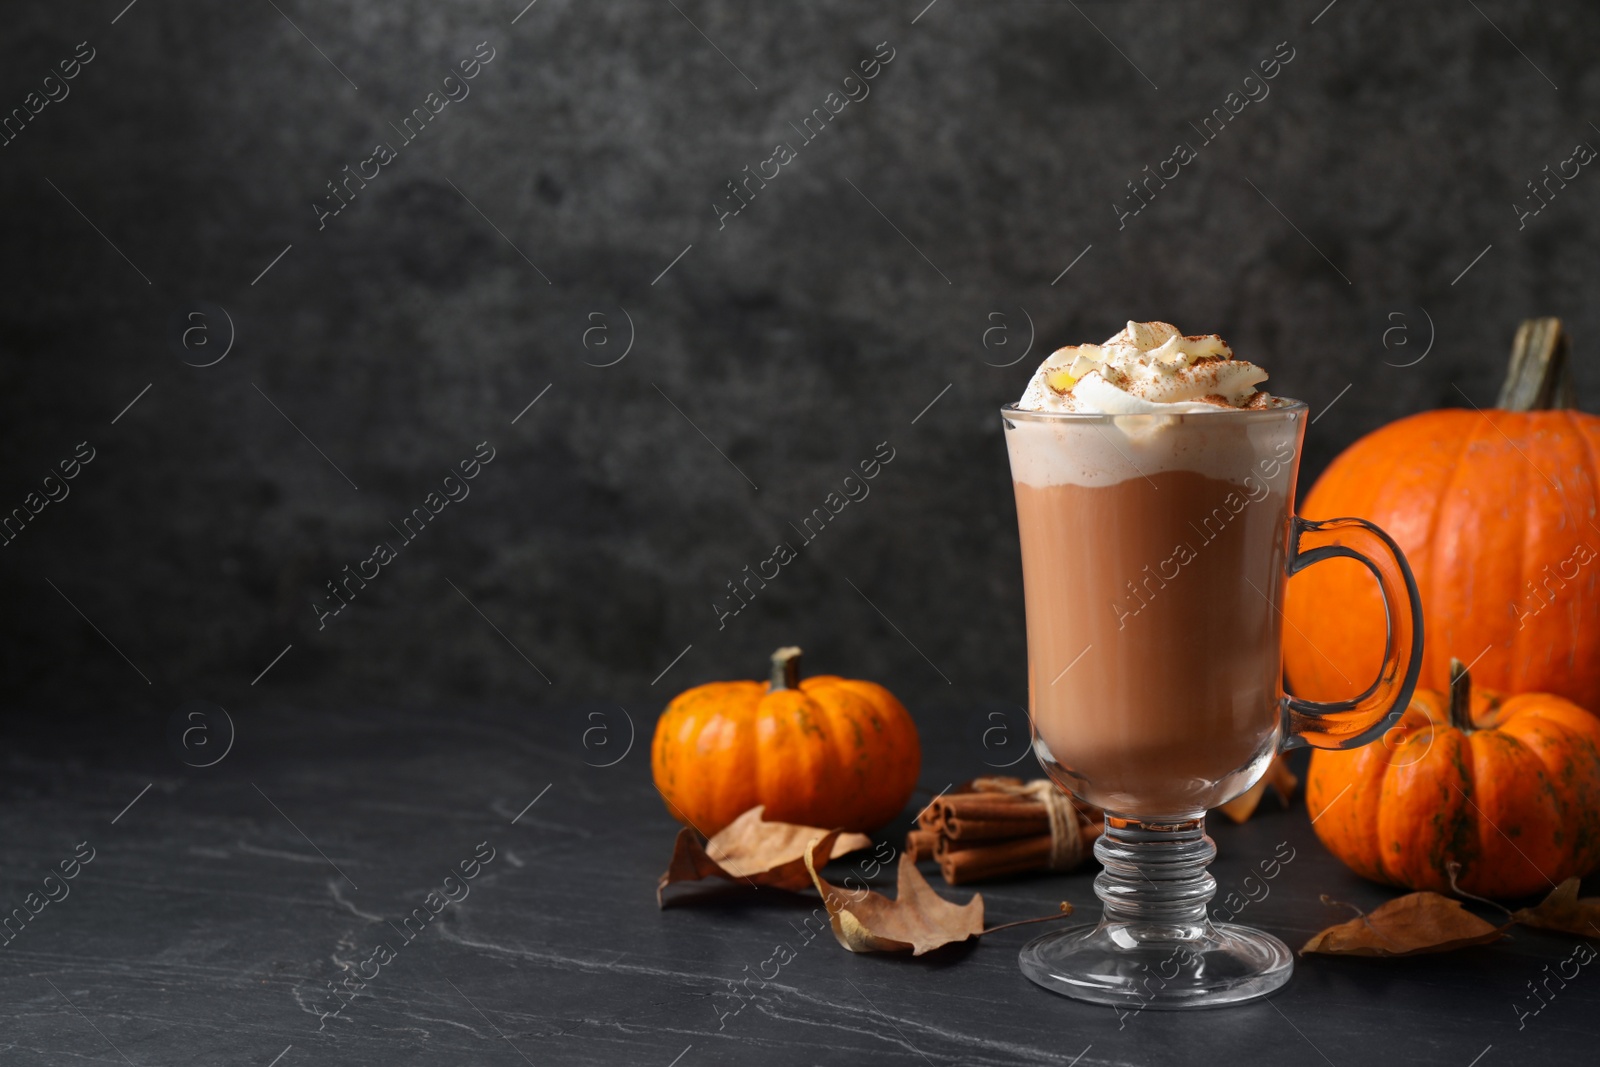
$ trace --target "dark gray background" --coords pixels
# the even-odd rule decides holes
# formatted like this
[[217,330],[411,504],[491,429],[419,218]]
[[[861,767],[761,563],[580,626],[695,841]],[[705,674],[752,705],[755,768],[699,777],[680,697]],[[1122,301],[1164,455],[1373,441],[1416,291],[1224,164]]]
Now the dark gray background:
[[[1328,409],[1310,431],[1304,484],[1344,445],[1382,423],[1428,407],[1492,402],[1515,323],[1532,314],[1562,314],[1577,338],[1579,393],[1600,391],[1591,348],[1598,179],[1585,172],[1520,233],[1512,202],[1594,130],[1600,12],[1585,4],[1240,4],[995,2],[742,4],[541,0],[456,3],[138,1],[71,1],[8,6],[0,108],[11,109],[85,38],[99,55],[0,157],[5,214],[0,508],[10,509],[83,439],[99,457],[0,557],[4,565],[3,670],[14,722],[83,726],[134,725],[143,745],[184,699],[214,699],[246,718],[279,702],[440,707],[464,699],[539,712],[561,698],[621,702],[648,723],[670,693],[696,681],[755,674],[778,643],[805,645],[810,667],[885,680],[912,705],[980,693],[1021,700],[1024,672],[1019,561],[997,406],[1018,396],[1034,363],[1056,345],[1104,338],[1130,316],[1219,333],[1272,372],[1271,389]],[[323,633],[310,606],[325,581],[360,558],[482,439],[499,453],[471,487]],[[712,602],[884,440],[897,452],[874,486],[720,633]],[[496,59],[350,207],[318,233],[313,201],[485,39]],[[884,40],[894,62],[720,233],[711,203]],[[1284,40],[1296,57],[1225,133],[1120,232],[1112,205]],[[183,365],[168,325],[200,299],[225,307],[238,333],[229,357],[206,370]],[[584,347],[591,313],[605,314],[612,345]]]

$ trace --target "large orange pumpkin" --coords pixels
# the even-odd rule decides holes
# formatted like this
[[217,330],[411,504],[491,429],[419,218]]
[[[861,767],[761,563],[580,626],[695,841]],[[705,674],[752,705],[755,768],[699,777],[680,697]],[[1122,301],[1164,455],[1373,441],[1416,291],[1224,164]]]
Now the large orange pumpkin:
[[1600,866],[1600,719],[1561,697],[1530,692],[1505,698],[1486,690],[1472,691],[1466,670],[1455,663],[1459,672],[1450,694],[1418,689],[1398,724],[1379,742],[1350,751],[1317,750],[1311,758],[1306,800],[1316,834],[1332,852],[1363,877],[1416,889],[1450,890],[1451,864],[1460,864],[1455,883],[1468,893],[1499,899],[1545,892],[1569,876],[1586,874]]
[[[1506,692],[1550,692],[1600,711],[1600,417],[1569,410],[1435,410],[1402,419],[1360,439],[1333,462],[1305,499],[1299,513],[1310,520],[1360,514],[1385,529],[1403,549],[1416,576],[1424,607],[1423,628],[1427,636],[1419,687],[1445,690],[1450,655],[1466,656],[1483,682]],[[1385,613],[1377,586],[1365,568],[1349,560],[1334,560],[1302,572],[1287,584],[1284,654],[1288,683],[1298,696],[1320,701],[1351,697],[1376,676],[1384,643]],[[1560,401],[1562,390],[1551,387],[1559,362],[1515,361],[1501,407]],[[1531,327],[1546,328],[1550,348],[1559,353],[1557,320],[1536,320],[1519,332],[1519,352],[1526,352]]]
[[651,751],[655,783],[673,817],[710,836],[752,807],[764,803],[767,820],[867,832],[887,823],[902,811],[920,775],[921,743],[908,711],[886,688],[871,682],[824,675],[799,679],[800,648],[783,648],[773,654],[771,682],[739,681],[709,683],[687,690],[671,702],[658,721]]

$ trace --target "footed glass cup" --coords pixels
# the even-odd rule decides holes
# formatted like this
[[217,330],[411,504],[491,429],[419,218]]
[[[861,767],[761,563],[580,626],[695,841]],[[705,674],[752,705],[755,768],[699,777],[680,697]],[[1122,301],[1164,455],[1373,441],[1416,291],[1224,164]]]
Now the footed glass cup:
[[[1034,748],[1043,768],[1059,788],[1105,811],[1105,831],[1093,848],[1103,867],[1094,884],[1104,908],[1100,921],[1056,930],[1029,943],[1021,952],[1020,967],[1033,982],[1069,997],[1136,1010],[1207,1007],[1249,1000],[1280,988],[1293,971],[1290,951],[1277,937],[1245,926],[1211,921],[1206,910],[1217,884],[1206,868],[1217,852],[1204,830],[1204,812],[1242,793],[1261,778],[1276,753],[1303,745],[1347,750],[1377,739],[1399,719],[1415,687],[1422,649],[1421,614],[1416,582],[1401,551],[1383,531],[1359,518],[1307,521],[1291,514],[1307,406],[1282,399],[1275,408],[1168,415],[1102,415],[1001,409],[1017,502],[1024,580]],[[1319,561],[1343,557],[1366,565],[1382,590],[1388,625],[1382,668],[1363,694],[1350,700],[1321,704],[1287,697],[1282,690],[1281,628],[1284,587],[1290,575]]]

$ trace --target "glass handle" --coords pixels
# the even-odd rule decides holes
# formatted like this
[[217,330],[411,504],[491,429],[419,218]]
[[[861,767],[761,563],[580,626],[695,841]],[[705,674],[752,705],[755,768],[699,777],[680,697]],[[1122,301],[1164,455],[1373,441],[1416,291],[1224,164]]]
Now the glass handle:
[[1366,566],[1379,583],[1386,611],[1386,648],[1380,673],[1364,693],[1353,699],[1334,702],[1315,702],[1284,696],[1281,703],[1286,750],[1308,745],[1328,749],[1352,749],[1374,741],[1398,721],[1410,700],[1420,672],[1423,637],[1420,597],[1412,571],[1399,547],[1383,530],[1366,520],[1348,517],[1314,522],[1294,516],[1287,573],[1291,576],[1320,561],[1341,557],[1354,559]]

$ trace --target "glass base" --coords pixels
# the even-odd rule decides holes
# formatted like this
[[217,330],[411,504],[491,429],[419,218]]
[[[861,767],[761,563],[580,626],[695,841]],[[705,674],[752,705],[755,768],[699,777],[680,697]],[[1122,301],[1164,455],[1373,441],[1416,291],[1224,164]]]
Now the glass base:
[[1042,987],[1077,999],[1139,1011],[1220,1006],[1263,996],[1281,987],[1291,976],[1293,964],[1289,949],[1274,936],[1246,927],[1209,921],[1206,910],[1217,884],[1206,868],[1217,852],[1204,831],[1204,812],[1172,819],[1144,820],[1109,812],[1093,850],[1103,866],[1094,888],[1104,907],[1100,922],[1055,931],[1026,944],[1018,960],[1024,975]]
[[1239,925],[1204,923],[1195,939],[1143,938],[1133,924],[1104,922],[1061,929],[1033,940],[1022,949],[1019,959],[1021,971],[1032,981],[1048,990],[1081,1000],[1142,1011],[1199,1008],[1237,1003],[1269,994],[1284,985],[1292,974],[1293,962],[1289,947],[1272,935]]

